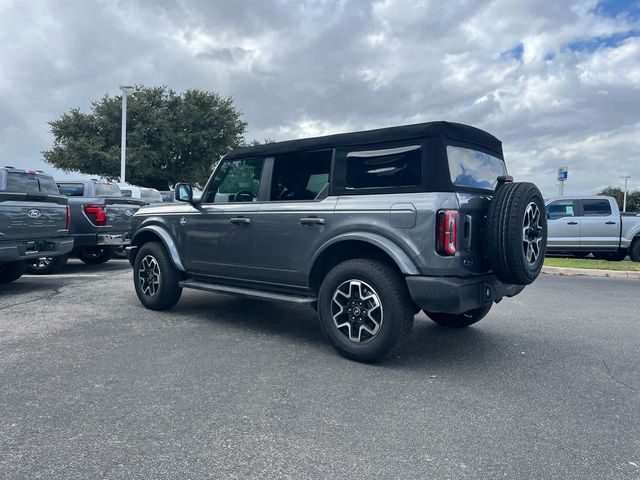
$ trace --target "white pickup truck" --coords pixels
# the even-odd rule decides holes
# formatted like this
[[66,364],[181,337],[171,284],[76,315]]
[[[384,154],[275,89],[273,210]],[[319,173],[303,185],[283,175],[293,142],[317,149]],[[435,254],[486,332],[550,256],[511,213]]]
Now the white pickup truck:
[[548,237],[547,252],[554,253],[570,253],[578,257],[583,257],[591,253],[597,258],[609,260],[623,260],[628,254],[633,261],[640,262],[640,216],[620,213],[616,200],[607,196],[581,196],[579,197],[559,197],[548,199],[545,203],[547,211],[548,225]]

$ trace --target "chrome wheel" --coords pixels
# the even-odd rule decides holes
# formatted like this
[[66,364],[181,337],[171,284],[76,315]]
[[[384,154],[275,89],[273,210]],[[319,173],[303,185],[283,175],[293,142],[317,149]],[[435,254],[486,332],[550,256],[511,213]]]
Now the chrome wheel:
[[541,224],[541,213],[539,208],[536,203],[531,202],[526,206],[523,222],[523,249],[526,262],[531,265],[535,264],[538,260],[540,256],[540,244],[542,240],[543,232]]
[[338,331],[351,341],[357,343],[364,343],[373,339],[379,333],[383,320],[383,310],[380,298],[376,291],[369,285],[361,280],[352,279],[344,282],[336,289],[332,298],[332,313],[333,321]]
[[160,281],[161,275],[159,265],[155,257],[148,255],[142,259],[138,272],[138,277],[140,288],[143,294],[150,296],[153,296],[157,294],[160,286]]

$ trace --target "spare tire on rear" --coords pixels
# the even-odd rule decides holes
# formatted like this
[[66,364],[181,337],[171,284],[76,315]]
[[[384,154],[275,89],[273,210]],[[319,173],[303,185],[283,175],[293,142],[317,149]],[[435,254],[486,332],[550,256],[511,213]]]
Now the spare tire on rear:
[[547,242],[547,225],[544,201],[539,189],[533,183],[506,183],[499,187],[491,202],[488,213],[488,254],[493,272],[498,279],[506,283],[525,285],[532,283],[538,276],[543,265]]

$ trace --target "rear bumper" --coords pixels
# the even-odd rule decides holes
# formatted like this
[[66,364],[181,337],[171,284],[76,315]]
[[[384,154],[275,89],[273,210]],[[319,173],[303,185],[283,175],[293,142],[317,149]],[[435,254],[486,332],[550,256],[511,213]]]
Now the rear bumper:
[[484,275],[478,277],[470,278],[444,277],[407,276],[406,280],[412,300],[422,309],[427,311],[460,314],[483,306],[493,302],[498,302],[504,297],[511,297],[516,295],[524,289],[524,285],[505,284],[492,275]]
[[29,241],[6,242],[0,245],[0,263],[28,260],[41,257],[53,257],[67,254],[74,248],[74,239],[70,237],[64,237],[62,238],[46,238]]
[[117,232],[93,234],[82,234],[74,235],[75,243],[76,247],[107,246],[126,246],[130,244],[131,238],[129,231],[125,232]]

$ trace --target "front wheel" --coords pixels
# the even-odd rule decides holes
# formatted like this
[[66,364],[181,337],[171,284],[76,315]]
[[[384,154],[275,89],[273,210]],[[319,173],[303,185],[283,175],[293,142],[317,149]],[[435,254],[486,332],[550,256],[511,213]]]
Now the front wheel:
[[163,245],[157,242],[151,242],[143,245],[135,258],[133,272],[133,277],[136,294],[143,305],[147,308],[154,310],[165,310],[174,306],[178,302],[183,289],[178,285],[182,277],[180,273],[173,265]]
[[27,268],[30,274],[42,275],[58,273],[63,269],[67,262],[69,257],[68,255],[61,255],[56,257],[40,257],[28,263]]
[[113,247],[89,247],[79,250],[77,253],[78,258],[86,264],[100,264],[105,263],[111,259],[114,255],[114,251]]
[[0,284],[5,284],[10,283],[18,279],[25,273],[26,269],[26,263],[22,261],[18,262],[12,262],[8,263],[0,264]]
[[320,323],[324,333],[337,351],[342,355],[353,360],[372,363],[380,360],[392,352],[400,350],[407,340],[411,331],[414,316],[413,303],[409,295],[404,278],[399,272],[382,262],[366,259],[353,259],[339,264],[328,273],[320,287],[318,303]]
[[461,314],[453,314],[437,312],[429,312],[425,311],[425,314],[432,320],[440,325],[455,328],[463,328],[473,324],[479,321],[487,315],[493,304],[489,304],[483,307],[465,312]]
[[629,251],[630,257],[632,261],[636,262],[640,262],[640,236],[633,241],[633,242]]

